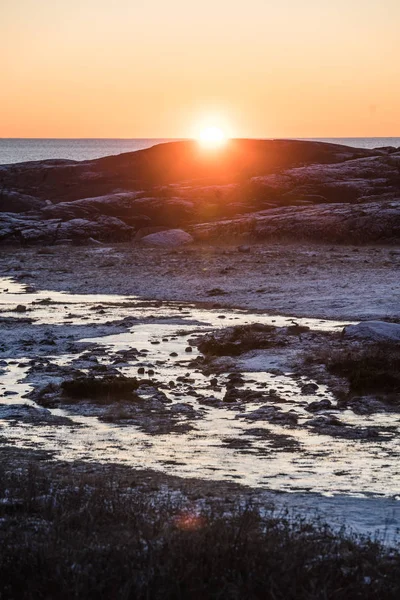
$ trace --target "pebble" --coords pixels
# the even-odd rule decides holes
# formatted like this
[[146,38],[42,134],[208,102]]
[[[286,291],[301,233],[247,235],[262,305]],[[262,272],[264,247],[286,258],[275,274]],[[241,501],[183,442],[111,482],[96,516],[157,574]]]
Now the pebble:
[[20,305],[22,304],[18,305],[17,306],[15,310],[15,311],[20,313],[25,312],[27,311],[27,307],[24,305]]

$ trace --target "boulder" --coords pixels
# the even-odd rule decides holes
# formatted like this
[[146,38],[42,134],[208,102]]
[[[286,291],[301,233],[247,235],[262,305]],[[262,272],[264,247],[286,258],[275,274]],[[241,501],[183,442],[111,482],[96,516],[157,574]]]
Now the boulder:
[[163,226],[146,226],[148,227],[144,227],[140,228],[135,234],[135,238],[134,236],[135,241],[139,241],[145,237],[155,233],[168,230],[170,228]]
[[194,241],[192,236],[186,232],[182,230],[178,229],[171,229],[151,234],[146,236],[141,239],[141,243],[152,246],[174,247],[192,243]]
[[309,412],[317,412],[325,410],[329,410],[332,406],[332,402],[328,399],[324,399],[324,400],[312,402],[305,408]]
[[400,324],[384,322],[385,321],[367,321],[354,325],[349,325],[343,329],[344,336],[350,338],[359,338],[374,341],[379,341],[400,342]]

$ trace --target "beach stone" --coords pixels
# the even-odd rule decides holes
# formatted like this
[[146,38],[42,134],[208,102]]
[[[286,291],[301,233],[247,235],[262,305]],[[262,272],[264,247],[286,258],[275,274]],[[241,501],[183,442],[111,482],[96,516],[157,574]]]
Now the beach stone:
[[393,323],[389,323],[382,321],[367,321],[354,325],[349,325],[343,329],[343,337],[367,339],[375,341],[391,341],[400,342],[400,324]]
[[199,403],[204,404],[211,404],[209,405],[217,404],[221,401],[217,399],[217,398],[213,396],[208,396],[210,397],[205,397],[198,399]]
[[324,399],[324,400],[312,402],[305,409],[309,412],[317,412],[323,410],[327,410],[331,408],[332,404],[330,400],[328,399]]
[[317,384],[313,383],[306,383],[308,384],[304,384],[301,388],[301,393],[304,395],[310,395],[315,393],[319,388],[319,387]]
[[186,232],[180,229],[171,229],[169,230],[163,231],[151,234],[144,237],[141,240],[142,243],[147,245],[154,246],[158,246],[173,247],[192,243],[194,241],[192,236]]

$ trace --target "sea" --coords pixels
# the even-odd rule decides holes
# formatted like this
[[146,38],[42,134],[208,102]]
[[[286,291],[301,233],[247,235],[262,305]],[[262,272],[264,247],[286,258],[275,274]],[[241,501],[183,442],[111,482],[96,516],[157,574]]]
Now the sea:
[[[144,149],[160,143],[177,140],[166,139],[58,139],[0,138],[0,165],[49,159],[67,159],[77,161],[87,160]],[[375,138],[306,138],[310,141],[318,141],[342,144],[355,147],[371,149],[384,146],[400,147],[400,137]]]

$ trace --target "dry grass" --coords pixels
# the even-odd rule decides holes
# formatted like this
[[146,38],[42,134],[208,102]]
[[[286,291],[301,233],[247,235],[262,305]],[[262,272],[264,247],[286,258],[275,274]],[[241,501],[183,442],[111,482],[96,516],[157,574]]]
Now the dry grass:
[[204,354],[210,356],[236,356],[254,349],[263,349],[285,345],[283,340],[276,337],[276,328],[272,326],[261,324],[253,324],[227,328],[220,332],[204,335],[198,342],[198,349]]
[[368,539],[357,539],[344,533],[336,534],[320,523],[312,525],[301,519],[293,520],[238,503],[227,512],[223,502],[207,502],[200,512],[167,496],[126,487],[108,469],[91,476],[72,471],[61,479],[53,476],[48,468],[37,466],[16,473],[0,472],[0,561],[1,599],[37,600],[54,598],[63,599],[212,599],[333,600],[386,600],[398,598],[400,593],[400,555]]
[[391,393],[400,392],[400,344],[377,343],[364,346],[335,351],[326,359],[326,366],[330,373],[344,377],[348,380],[350,392],[358,393],[372,393],[376,392]]

